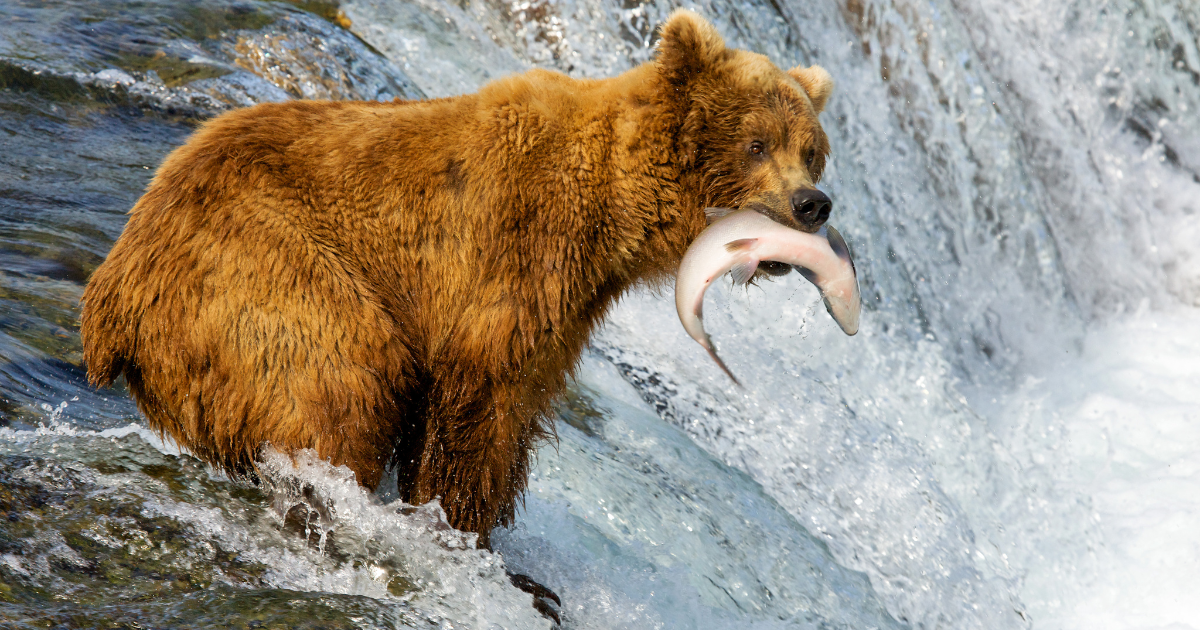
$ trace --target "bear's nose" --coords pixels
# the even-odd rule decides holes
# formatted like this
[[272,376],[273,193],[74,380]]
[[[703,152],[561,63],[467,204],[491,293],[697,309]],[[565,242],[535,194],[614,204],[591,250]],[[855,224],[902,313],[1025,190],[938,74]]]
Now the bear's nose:
[[817,227],[823,224],[829,217],[832,206],[831,200],[822,192],[816,189],[808,188],[802,188],[792,192],[791,201],[794,215],[797,221],[806,226]]

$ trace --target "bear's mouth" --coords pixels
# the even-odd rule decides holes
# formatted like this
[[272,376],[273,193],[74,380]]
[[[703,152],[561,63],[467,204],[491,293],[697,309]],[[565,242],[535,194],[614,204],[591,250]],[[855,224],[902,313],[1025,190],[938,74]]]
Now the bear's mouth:
[[[808,233],[816,233],[826,222],[828,218],[828,206],[823,214],[819,213],[814,216],[802,212],[803,207],[795,207],[783,197],[772,194],[757,197],[747,201],[740,206],[738,210],[750,210],[761,214],[782,225],[792,229]],[[807,189],[816,193],[825,196],[814,189]]]
[[786,275],[792,271],[793,266],[787,263],[768,260],[764,260],[759,263],[758,269],[769,276],[778,277]]
[[762,200],[756,199],[743,204],[738,210],[747,210],[755,212],[764,216],[779,224],[792,229],[810,233],[816,232],[817,227],[810,228],[794,220],[790,213],[779,210]]

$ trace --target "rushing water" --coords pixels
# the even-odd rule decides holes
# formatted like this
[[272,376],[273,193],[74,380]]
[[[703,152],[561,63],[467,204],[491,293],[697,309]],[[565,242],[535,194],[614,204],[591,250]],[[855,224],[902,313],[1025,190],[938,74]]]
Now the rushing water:
[[849,339],[824,315],[814,290],[794,275],[754,288],[711,291],[706,326],[748,388],[737,390],[682,332],[668,298],[645,291],[630,294],[597,337],[559,414],[559,443],[542,448],[518,524],[494,535],[498,554],[474,550],[472,537],[448,529],[436,506],[406,507],[363,492],[341,471],[301,454],[295,464],[268,452],[261,486],[227,479],[149,433],[124,390],[93,391],[85,383],[77,327],[79,296],[158,162],[203,119],[232,107],[287,98],[434,97],[472,91],[491,78],[539,65],[579,76],[609,76],[651,58],[656,26],[675,4],[622,0],[265,2],[152,0],[86,3],[7,0],[0,10],[0,467],[0,627],[547,628],[503,568],[526,572],[562,595],[565,628],[1197,628],[1200,546],[1200,7],[1189,0],[705,1],[690,5],[711,19],[732,45],[765,53],[780,65],[820,63],[839,83],[823,119],[834,153],[822,186],[836,202],[833,220],[854,248],[865,301],[862,333]]

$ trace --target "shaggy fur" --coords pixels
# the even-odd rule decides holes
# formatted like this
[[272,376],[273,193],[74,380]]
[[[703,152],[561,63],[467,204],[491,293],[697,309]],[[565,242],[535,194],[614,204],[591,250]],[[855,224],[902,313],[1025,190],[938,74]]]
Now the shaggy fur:
[[752,207],[797,228],[787,195],[818,180],[829,146],[816,118],[832,87],[828,74],[816,67],[783,72],[758,54],[728,49],[710,24],[683,10],[664,25],[656,59],[613,79],[581,81],[541,69],[496,81],[472,95],[413,102],[295,102],[259,105],[213,119],[165,160],[85,294],[82,333],[90,380],[104,386],[123,372],[146,419],[199,457],[234,473],[249,473],[264,443],[286,450],[311,448],[334,463],[348,465],[369,488],[393,465],[404,500],[418,504],[439,497],[452,525],[487,536],[492,526],[509,523],[526,482],[532,448],[552,430],[546,416],[597,323],[627,287],[670,277],[688,245],[706,225],[705,206]]

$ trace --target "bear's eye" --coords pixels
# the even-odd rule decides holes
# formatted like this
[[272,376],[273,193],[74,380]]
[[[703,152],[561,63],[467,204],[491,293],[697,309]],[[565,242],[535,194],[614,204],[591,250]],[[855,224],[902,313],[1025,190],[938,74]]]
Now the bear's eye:
[[809,151],[806,155],[805,162],[808,169],[811,170],[814,164],[816,155],[814,151]]
[[765,150],[764,144],[760,141],[755,141],[751,142],[748,148],[748,152],[752,155],[756,155],[756,156],[764,154]]

